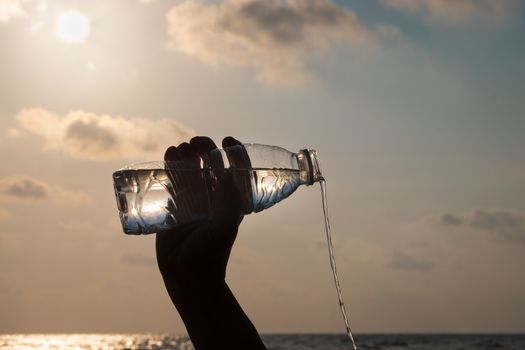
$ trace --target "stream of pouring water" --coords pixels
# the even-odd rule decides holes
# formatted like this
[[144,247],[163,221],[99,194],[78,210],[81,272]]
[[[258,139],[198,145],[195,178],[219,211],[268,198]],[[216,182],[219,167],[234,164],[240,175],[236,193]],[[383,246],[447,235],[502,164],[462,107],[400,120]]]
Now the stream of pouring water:
[[345,306],[343,299],[339,280],[336,267],[336,263],[333,248],[331,237],[331,230],[329,221],[327,200],[326,181],[324,178],[321,178],[320,183],[325,223],[326,236],[327,240],[330,263],[333,274],[334,281],[338,296],[339,303],[342,315],[345,323],[346,331],[352,343],[353,349],[358,350],[354,340],[350,326]]

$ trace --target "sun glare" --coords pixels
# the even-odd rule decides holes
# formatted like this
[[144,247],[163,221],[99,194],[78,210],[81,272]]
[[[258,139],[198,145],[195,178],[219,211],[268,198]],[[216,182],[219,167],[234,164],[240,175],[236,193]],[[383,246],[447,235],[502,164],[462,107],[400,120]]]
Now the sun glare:
[[57,19],[56,26],[56,33],[64,42],[73,44],[77,44],[85,42],[89,34],[90,30],[90,25],[89,18],[85,15],[79,12],[75,11],[68,11],[59,15]]

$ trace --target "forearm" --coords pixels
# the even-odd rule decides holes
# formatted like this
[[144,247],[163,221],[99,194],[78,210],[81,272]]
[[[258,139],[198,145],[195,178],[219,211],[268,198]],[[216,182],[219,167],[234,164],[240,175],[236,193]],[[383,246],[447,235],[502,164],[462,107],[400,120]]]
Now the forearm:
[[169,281],[165,281],[171,298],[185,324],[187,330],[196,350],[221,349],[264,350],[266,349],[255,327],[244,312],[224,280],[193,287],[177,287],[169,285]]

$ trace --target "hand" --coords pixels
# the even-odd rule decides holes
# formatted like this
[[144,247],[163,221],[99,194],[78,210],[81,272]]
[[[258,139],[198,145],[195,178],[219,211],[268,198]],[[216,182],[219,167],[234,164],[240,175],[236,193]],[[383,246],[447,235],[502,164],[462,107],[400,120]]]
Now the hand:
[[[157,261],[163,277],[174,287],[178,286],[186,288],[189,286],[206,284],[212,282],[220,281],[225,279],[225,272],[231,249],[236,237],[239,225],[242,219],[240,194],[234,184],[231,174],[223,173],[218,179],[218,183],[213,196],[218,203],[210,221],[203,221],[187,224],[172,231],[158,233],[156,239]],[[170,146],[165,153],[165,161],[179,161],[183,160],[190,163],[194,161],[198,164],[200,157],[204,157],[218,147],[209,137],[194,137],[187,143],[182,143],[178,147]],[[226,137],[222,144],[223,148],[240,145],[240,142],[231,137]],[[194,184],[204,186],[201,179],[184,179],[191,180]]]
[[[240,194],[234,184],[232,175],[228,173],[219,174],[213,195],[216,204],[211,220],[190,223],[171,231],[157,233],[156,240],[157,262],[169,295],[182,318],[196,350],[219,349],[224,348],[249,350],[266,349],[253,325],[237,302],[225,281],[226,268],[232,247],[237,235],[239,225],[242,219]],[[165,155],[165,161],[182,160],[200,162],[199,157],[204,157],[218,147],[208,137],[194,137],[187,143],[183,143],[176,147],[172,146],[167,149]],[[223,148],[241,145],[240,141],[228,136],[222,143]],[[192,178],[192,182],[199,184],[200,178]]]

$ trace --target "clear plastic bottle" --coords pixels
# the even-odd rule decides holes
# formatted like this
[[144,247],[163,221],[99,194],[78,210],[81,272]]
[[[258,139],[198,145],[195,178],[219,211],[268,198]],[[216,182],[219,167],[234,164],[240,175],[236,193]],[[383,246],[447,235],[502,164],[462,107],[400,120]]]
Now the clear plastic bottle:
[[189,222],[210,219],[214,209],[214,186],[218,183],[220,176],[227,172],[231,174],[242,199],[242,214],[248,214],[261,211],[270,207],[292,194],[301,185],[310,185],[322,179],[318,157],[315,150],[304,150],[294,153],[279,147],[257,144],[244,144],[237,146],[214,150],[205,158],[189,160],[151,162],[131,165],[117,171],[113,175],[115,193],[121,221],[124,232],[128,234],[147,234],[168,230]]

